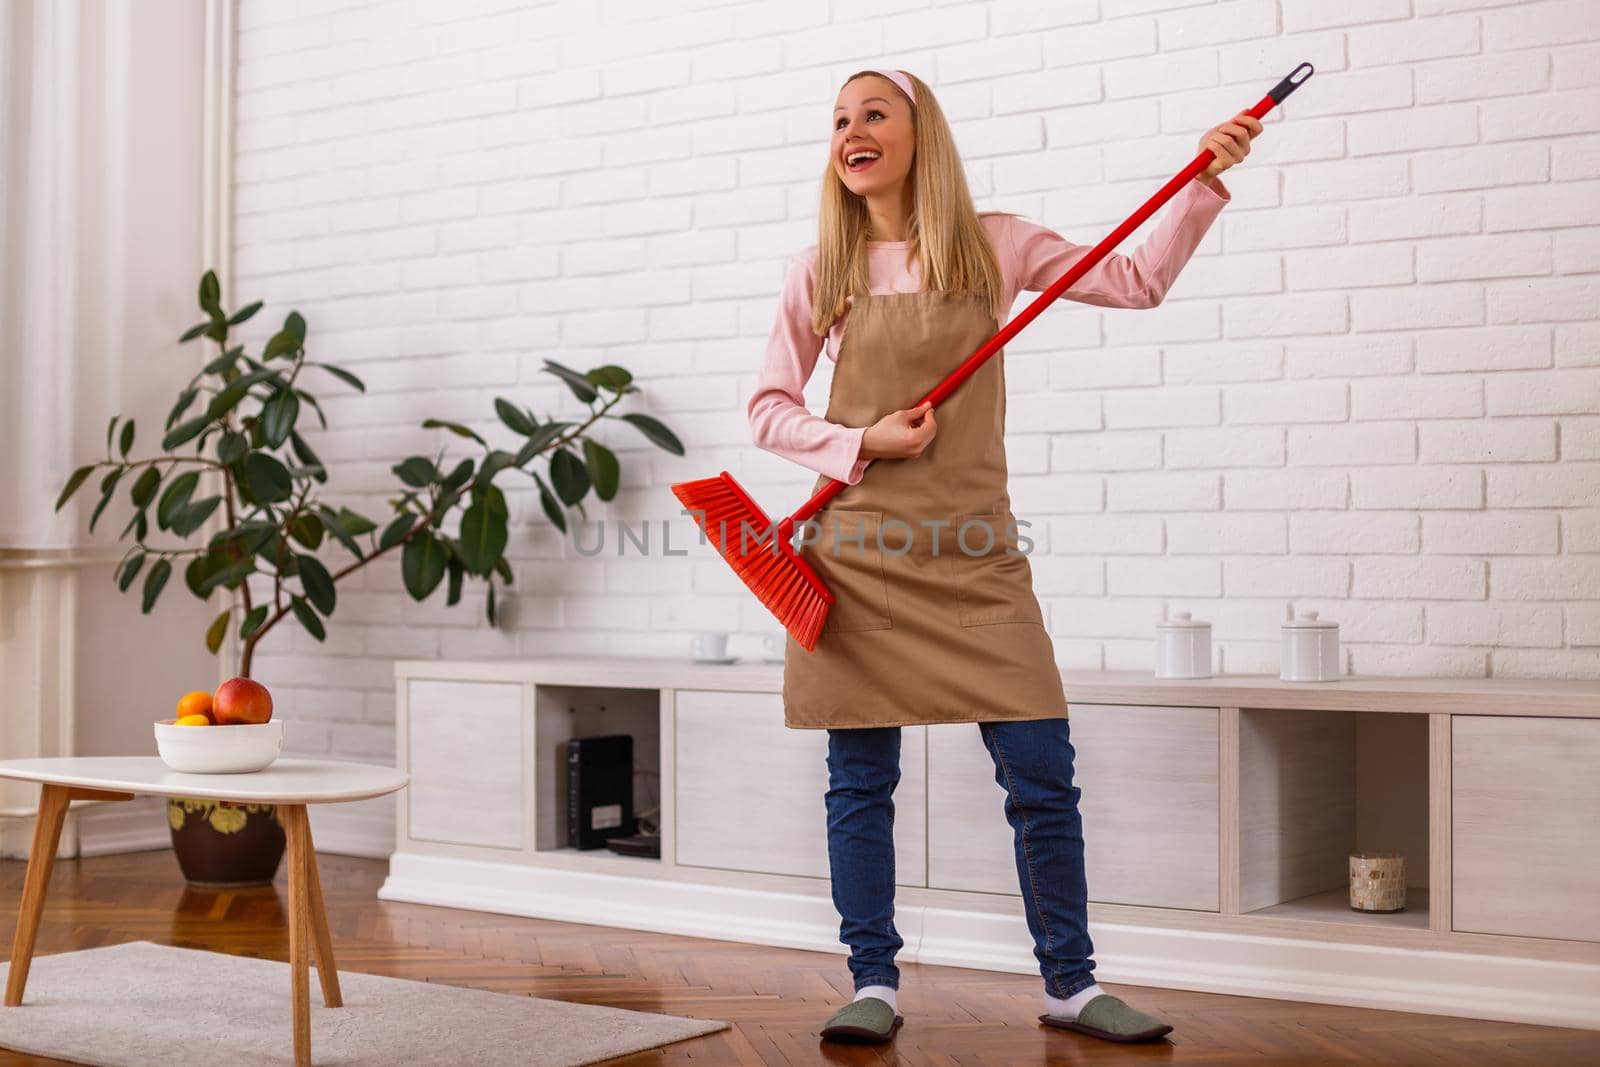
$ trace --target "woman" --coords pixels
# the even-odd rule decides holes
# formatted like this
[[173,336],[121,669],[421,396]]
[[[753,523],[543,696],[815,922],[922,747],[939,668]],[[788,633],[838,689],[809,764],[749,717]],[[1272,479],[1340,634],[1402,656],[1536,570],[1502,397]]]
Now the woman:
[[[848,483],[802,532],[802,551],[837,597],[814,651],[788,640],[784,679],[786,725],[829,730],[827,812],[832,889],[856,994],[821,1031],[828,1040],[886,1041],[898,1030],[894,870],[892,793],[898,781],[901,725],[976,721],[1005,795],[1025,913],[1045,984],[1043,1023],[1118,1041],[1157,1039],[1172,1028],[1103,991],[1093,979],[1081,826],[1065,697],[1007,489],[1003,352],[996,354],[933,410],[898,406],[926,393],[1000,329],[1019,290],[1043,291],[1088,249],[1011,214],[975,211],[948,125],[928,85],[901,70],[852,74],[835,100],[830,160],[823,176],[819,242],[791,260],[775,326],[748,413],[755,444],[819,472],[813,493],[833,477]],[[1244,112],[1201,136],[1217,159],[1176,195],[1152,234],[1130,258],[1112,252],[1064,296],[1104,307],[1145,308],[1156,306],[1230,196],[1216,176],[1246,155],[1260,122]],[[826,339],[836,363],[825,417],[807,412],[802,391]],[[863,482],[867,460],[885,461]]]

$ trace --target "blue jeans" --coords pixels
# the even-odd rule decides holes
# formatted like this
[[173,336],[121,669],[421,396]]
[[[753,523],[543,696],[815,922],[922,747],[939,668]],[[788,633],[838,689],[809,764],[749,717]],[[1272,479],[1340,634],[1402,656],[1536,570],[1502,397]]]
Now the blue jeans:
[[[1026,919],[1048,993],[1064,999],[1094,984],[1093,946],[1087,929],[1087,892],[1078,788],[1072,784],[1075,751],[1069,739],[1069,719],[1059,718],[979,723],[982,738],[994,762],[996,781],[1005,791],[1004,813],[1013,830],[1017,869]],[[848,964],[857,990],[870,984],[898,988],[899,972],[894,959],[903,942],[894,925],[895,857],[892,834],[894,811],[892,794],[900,779],[901,727],[829,729],[827,819],[833,902],[841,917],[840,940],[851,948]]]

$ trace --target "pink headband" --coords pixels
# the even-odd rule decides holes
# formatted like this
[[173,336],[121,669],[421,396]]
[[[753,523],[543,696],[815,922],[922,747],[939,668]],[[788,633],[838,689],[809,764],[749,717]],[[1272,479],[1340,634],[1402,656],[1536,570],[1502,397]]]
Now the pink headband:
[[899,70],[873,69],[873,73],[878,74],[892,81],[908,98],[915,105],[916,101],[915,94],[910,79],[904,72]]

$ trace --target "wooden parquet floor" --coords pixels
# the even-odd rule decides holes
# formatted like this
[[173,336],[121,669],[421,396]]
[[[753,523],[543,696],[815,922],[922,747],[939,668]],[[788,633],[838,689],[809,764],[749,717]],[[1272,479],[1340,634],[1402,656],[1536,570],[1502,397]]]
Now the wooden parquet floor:
[[[890,1046],[840,1046],[818,1040],[820,1025],[851,993],[843,956],[381,901],[375,895],[388,869],[385,861],[330,855],[318,857],[339,968],[523,995],[730,1021],[732,1029],[616,1060],[607,1067],[759,1065],[939,1065],[943,1067],[1183,1065],[1463,1067],[1592,1067],[1600,1063],[1600,1032],[1107,984],[1110,990],[1175,1024],[1167,1042],[1123,1047],[1039,1025],[1039,983],[1035,977],[904,963],[899,1007],[907,1022]],[[37,955],[139,940],[288,961],[285,866],[274,886],[239,890],[199,890],[186,885],[170,849],[56,862],[37,948]],[[0,934],[8,956],[20,898],[24,863],[0,859]],[[0,1067],[61,1063],[0,1051]]]

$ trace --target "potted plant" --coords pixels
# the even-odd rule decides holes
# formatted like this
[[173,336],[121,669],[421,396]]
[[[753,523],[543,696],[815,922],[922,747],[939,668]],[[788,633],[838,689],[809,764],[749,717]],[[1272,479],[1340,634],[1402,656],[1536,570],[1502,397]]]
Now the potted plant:
[[[292,310],[254,358],[229,335],[262,309],[259,300],[227,314],[215,273],[207,270],[199,283],[199,304],[206,318],[181,335],[180,344],[203,338],[215,343],[218,353],[182,388],[165,421],[160,455],[132,460],[136,423],[113,415],[106,429],[106,458],[75,469],[57,497],[57,511],[103,466],[98,501],[89,520],[90,532],[124,483],[133,510],[117,539],[135,539],[112,573],[124,593],[142,576],[141,611],[148,614],[180,564],[185,586],[203,601],[220,589],[233,595],[203,636],[214,655],[233,631],[240,642],[236,676],[250,678],[254,651],[264,636],[290,617],[320,642],[334,611],[341,579],[398,549],[404,589],[419,602],[445,584],[448,606],[458,603],[468,578],[487,582],[486,613],[491,627],[497,623],[496,590],[514,580],[504,552],[509,536],[507,503],[495,479],[524,474],[536,483],[544,513],[566,533],[565,506],[578,507],[591,489],[602,502],[613,499],[621,477],[617,455],[587,434],[602,418],[625,421],[660,448],[682,456],[683,444],[662,422],[642,413],[612,413],[626,396],[640,391],[622,366],[603,365],[582,373],[547,358],[543,370],[562,380],[589,411],[579,422],[544,418],[502,396],[493,402],[498,420],[519,439],[515,450],[496,449],[467,425],[430,418],[421,424],[477,443],[483,453],[447,464],[443,448],[434,456],[412,455],[392,468],[400,483],[382,522],[318,499],[317,488],[329,482],[327,468],[297,430],[309,408],[324,428],[328,423],[307,378],[323,374],[364,393],[363,381],[344,368],[307,358],[305,319]],[[167,810],[175,850],[186,879],[203,884],[258,884],[272,881],[286,844],[276,807],[171,797]],[[224,527],[199,544],[185,545],[220,508]],[[332,568],[317,555],[325,543],[352,558]],[[270,595],[256,599],[248,582],[252,575],[271,580]],[[202,474],[220,475],[220,492],[199,496]],[[166,536],[160,544],[150,542],[152,531]],[[548,481],[534,467],[545,462]]]

